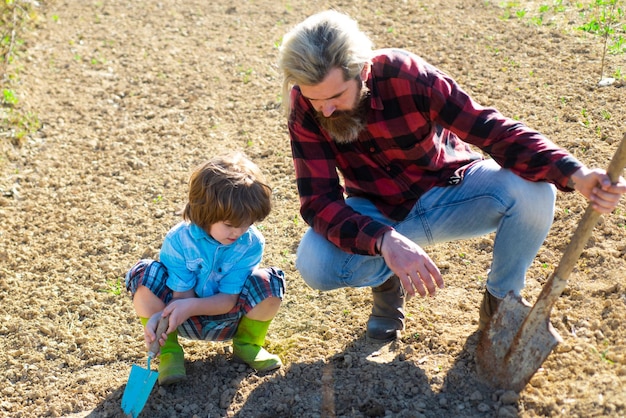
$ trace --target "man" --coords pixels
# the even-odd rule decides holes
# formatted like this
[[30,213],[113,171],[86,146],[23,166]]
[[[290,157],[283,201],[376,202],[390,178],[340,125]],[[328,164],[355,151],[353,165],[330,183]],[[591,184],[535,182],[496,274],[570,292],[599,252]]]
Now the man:
[[[613,185],[603,169],[589,169],[567,152],[534,130],[472,100],[450,77],[408,51],[388,49],[372,51],[372,43],[353,20],[333,10],[310,16],[285,35],[280,51],[279,66],[283,74],[283,94],[303,219],[311,226],[300,242],[296,264],[304,280],[313,288],[327,290],[345,287],[372,286],[373,306],[366,332],[368,339],[392,341],[404,327],[404,304],[406,295],[434,295],[444,284],[440,271],[422,248],[429,245],[496,232],[492,262],[479,315],[479,329],[484,328],[503,297],[511,290],[518,295],[524,286],[525,275],[552,225],[556,190],[581,192],[602,213],[612,212],[626,188],[624,179]],[[469,145],[481,149],[492,158],[484,158]]]

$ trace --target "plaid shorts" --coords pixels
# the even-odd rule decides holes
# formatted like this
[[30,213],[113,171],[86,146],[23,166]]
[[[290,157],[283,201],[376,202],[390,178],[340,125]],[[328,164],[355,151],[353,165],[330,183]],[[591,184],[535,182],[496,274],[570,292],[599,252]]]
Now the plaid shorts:
[[[246,281],[236,304],[230,312],[221,315],[201,316],[191,317],[177,328],[180,335],[190,339],[198,340],[221,341],[232,339],[242,316],[251,310],[259,303],[269,297],[277,297],[283,299],[285,291],[285,281],[283,271],[274,267],[255,269]],[[158,261],[147,259],[142,259],[126,274],[126,287],[132,298],[140,284],[146,287],[167,305],[172,298],[172,290],[165,285],[168,275],[165,266]]]

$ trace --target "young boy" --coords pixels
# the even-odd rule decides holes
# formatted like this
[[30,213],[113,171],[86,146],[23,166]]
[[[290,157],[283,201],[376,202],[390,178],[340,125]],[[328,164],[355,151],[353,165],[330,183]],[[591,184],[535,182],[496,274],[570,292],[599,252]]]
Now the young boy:
[[[172,384],[186,378],[183,349],[178,342],[178,334],[186,338],[216,341],[233,340],[233,358],[263,372],[279,368],[282,364],[279,357],[268,352],[262,347],[270,323],[279,310],[285,290],[284,273],[276,268],[259,268],[264,248],[264,237],[253,224],[264,219],[271,211],[271,190],[258,167],[241,153],[236,153],[212,159],[199,166],[191,175],[189,186],[189,198],[183,212],[183,220],[167,233],[160,251],[160,262],[152,260],[141,260],[126,274],[126,287],[132,293],[134,307],[144,326],[144,337],[148,347],[157,337],[161,346],[158,381],[162,385]],[[158,336],[154,333],[161,317],[169,318],[169,327],[164,334]]]

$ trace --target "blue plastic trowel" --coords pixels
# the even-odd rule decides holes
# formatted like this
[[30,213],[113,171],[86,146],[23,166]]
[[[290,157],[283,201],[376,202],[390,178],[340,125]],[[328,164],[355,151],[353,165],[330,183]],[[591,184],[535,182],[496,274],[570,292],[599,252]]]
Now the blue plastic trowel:
[[122,397],[121,406],[125,414],[137,418],[144,406],[158,377],[158,371],[151,370],[151,360],[156,357],[160,350],[160,346],[158,341],[160,337],[168,328],[168,318],[162,318],[159,323],[156,332],[157,338],[152,344],[148,352],[147,369],[141,367],[136,365],[132,366],[128,381]]

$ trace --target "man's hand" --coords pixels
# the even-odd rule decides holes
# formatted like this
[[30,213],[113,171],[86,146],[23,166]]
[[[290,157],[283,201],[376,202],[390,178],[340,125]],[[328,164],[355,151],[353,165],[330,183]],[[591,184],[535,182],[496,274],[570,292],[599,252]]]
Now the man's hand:
[[569,185],[579,192],[591,202],[593,209],[601,213],[609,213],[613,211],[619,202],[620,198],[626,191],[626,180],[621,176],[616,184],[612,184],[605,170],[599,169],[595,169],[591,170],[583,166],[571,176]]
[[444,282],[438,268],[422,248],[401,234],[394,230],[384,233],[380,252],[389,268],[399,277],[405,290],[410,296],[414,296],[416,292],[423,297],[428,293],[431,296],[435,295],[437,287],[441,289],[444,287]]

